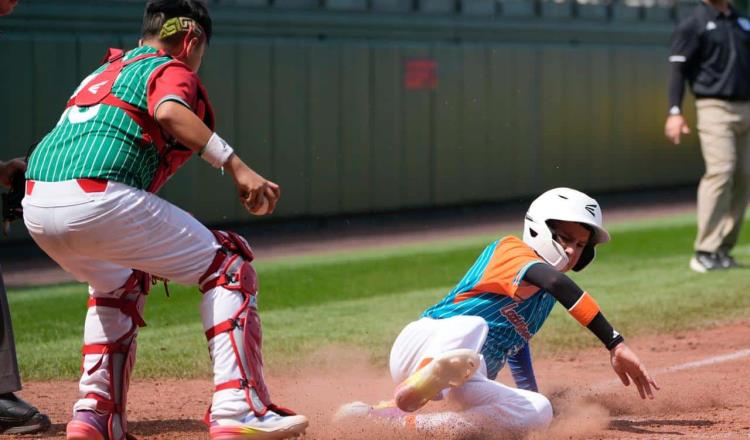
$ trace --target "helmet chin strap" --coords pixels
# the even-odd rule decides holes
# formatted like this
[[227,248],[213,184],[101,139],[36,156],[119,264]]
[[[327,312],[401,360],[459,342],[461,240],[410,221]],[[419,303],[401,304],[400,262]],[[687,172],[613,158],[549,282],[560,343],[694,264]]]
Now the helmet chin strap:
[[557,252],[553,254],[552,252],[547,252],[548,255],[541,255],[545,260],[559,271],[562,271],[567,266],[569,262],[569,258],[566,254],[563,248],[557,241],[553,239],[552,244],[554,248]]
[[547,228],[544,229],[537,227],[534,232],[540,235],[542,239],[537,242],[539,244],[534,249],[536,253],[540,255],[545,261],[557,270],[561,271],[569,264],[569,259],[562,246],[556,239],[554,232]]

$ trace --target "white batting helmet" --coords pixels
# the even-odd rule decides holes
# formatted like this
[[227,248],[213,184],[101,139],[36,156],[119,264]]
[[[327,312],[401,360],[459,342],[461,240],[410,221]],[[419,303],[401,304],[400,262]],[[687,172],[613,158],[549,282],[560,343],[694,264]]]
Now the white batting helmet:
[[596,200],[577,190],[562,187],[549,190],[538,197],[532,202],[525,217],[523,236],[523,240],[547,262],[558,270],[562,270],[568,263],[569,259],[561,245],[555,241],[547,222],[553,220],[576,222],[590,227],[592,235],[573,271],[579,271],[588,265],[595,257],[595,245],[608,242],[611,237],[603,226],[602,213],[599,205]]

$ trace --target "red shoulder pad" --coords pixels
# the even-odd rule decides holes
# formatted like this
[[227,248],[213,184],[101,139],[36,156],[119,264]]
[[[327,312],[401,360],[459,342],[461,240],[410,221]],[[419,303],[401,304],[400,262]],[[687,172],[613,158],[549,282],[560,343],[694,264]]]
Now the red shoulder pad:
[[101,59],[100,64],[109,63],[121,58],[125,55],[125,51],[121,49],[117,48],[108,48],[108,49],[103,58]]
[[114,63],[109,66],[114,66],[112,69],[108,68],[96,76],[85,85],[83,87],[74,98],[74,105],[81,107],[86,107],[98,104],[111,93],[112,87],[120,72],[122,67],[122,63]]

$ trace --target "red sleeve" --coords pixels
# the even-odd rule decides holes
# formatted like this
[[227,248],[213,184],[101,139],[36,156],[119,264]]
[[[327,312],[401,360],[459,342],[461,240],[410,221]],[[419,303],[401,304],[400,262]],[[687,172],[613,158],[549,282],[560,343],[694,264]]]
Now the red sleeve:
[[147,95],[148,111],[149,115],[153,117],[157,107],[162,103],[166,101],[174,101],[179,102],[188,107],[193,111],[197,113],[200,80],[196,74],[185,65],[181,63],[171,62],[162,68],[156,71],[149,80],[147,88]]

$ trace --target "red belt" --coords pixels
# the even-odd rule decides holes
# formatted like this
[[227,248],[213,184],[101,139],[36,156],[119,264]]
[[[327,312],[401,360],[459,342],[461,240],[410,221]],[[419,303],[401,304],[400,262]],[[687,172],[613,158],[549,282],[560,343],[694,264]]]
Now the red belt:
[[[92,178],[80,178],[75,180],[82,190],[87,193],[91,193],[104,192],[106,189],[109,180],[104,179]],[[26,180],[26,195],[31,195],[33,191],[34,186],[36,182],[32,180]]]

